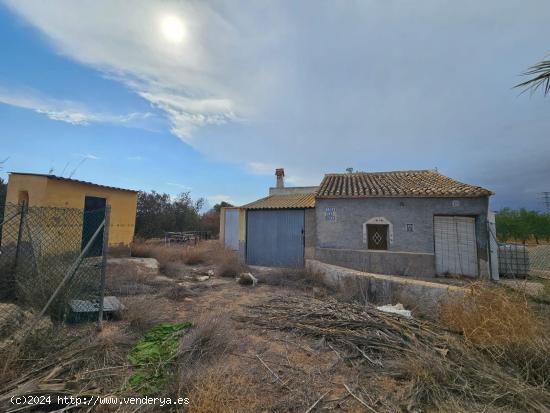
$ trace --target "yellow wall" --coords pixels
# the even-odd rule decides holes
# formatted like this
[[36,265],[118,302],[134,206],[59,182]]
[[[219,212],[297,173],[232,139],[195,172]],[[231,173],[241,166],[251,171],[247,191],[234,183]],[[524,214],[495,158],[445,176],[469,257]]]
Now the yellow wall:
[[106,198],[106,202],[111,208],[109,235],[109,245],[114,246],[122,245],[127,246],[133,239],[135,227],[137,199],[137,192],[105,188],[89,184],[59,180],[41,176],[10,174],[6,202],[11,203],[18,203],[20,192],[28,191],[29,206],[71,208],[83,209],[86,196]]

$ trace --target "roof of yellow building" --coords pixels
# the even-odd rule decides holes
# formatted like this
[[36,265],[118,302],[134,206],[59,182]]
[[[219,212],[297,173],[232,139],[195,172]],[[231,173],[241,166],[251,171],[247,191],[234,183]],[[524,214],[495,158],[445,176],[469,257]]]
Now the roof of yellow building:
[[484,188],[459,182],[443,175],[433,170],[416,170],[412,171],[377,172],[369,173],[364,172],[333,174],[326,174],[317,191],[317,198],[355,198],[378,197],[470,197],[491,196],[492,192]]
[[315,208],[315,194],[311,193],[306,194],[273,195],[272,195],[242,206],[242,208],[249,209],[290,209]]
[[37,176],[55,180],[75,183],[82,184],[90,185],[103,188],[131,192],[138,192],[138,191],[110,186],[93,183],[91,182],[78,180],[69,178],[61,177],[55,175],[49,174],[28,173],[14,172],[9,172],[10,174],[17,175]]

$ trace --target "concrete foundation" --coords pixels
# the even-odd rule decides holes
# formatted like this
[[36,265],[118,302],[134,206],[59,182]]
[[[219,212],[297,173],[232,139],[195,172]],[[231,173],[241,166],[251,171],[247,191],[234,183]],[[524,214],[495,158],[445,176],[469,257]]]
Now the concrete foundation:
[[439,307],[442,303],[449,299],[462,297],[467,290],[462,287],[447,285],[433,282],[418,280],[396,276],[368,273],[324,263],[317,260],[306,260],[306,269],[314,273],[318,274],[324,284],[348,297],[362,299],[377,305],[402,303],[408,309],[412,310],[413,314],[420,315],[433,319],[438,318]]
[[391,251],[358,250],[346,249],[316,248],[315,259],[323,262],[341,266],[371,273],[390,274],[404,276],[425,277],[434,277],[436,272],[435,267],[435,254],[425,253],[395,252]]

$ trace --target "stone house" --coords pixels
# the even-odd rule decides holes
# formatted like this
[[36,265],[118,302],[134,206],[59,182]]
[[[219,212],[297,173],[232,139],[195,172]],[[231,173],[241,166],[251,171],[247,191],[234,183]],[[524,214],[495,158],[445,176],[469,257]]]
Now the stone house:
[[325,176],[316,193],[316,245],[315,258],[323,262],[375,273],[428,277],[437,274],[444,275],[489,276],[487,219],[490,191],[480,187],[461,183],[432,170],[418,170],[375,173],[362,173],[329,174]]
[[369,173],[364,172],[327,174],[318,187],[284,188],[284,170],[277,169],[277,187],[270,189],[269,196],[240,207],[240,243],[239,252],[242,260],[250,264],[272,266],[303,266],[306,259],[315,259],[322,262],[374,273],[428,277],[442,275],[489,276],[489,265],[487,220],[490,191],[480,187],[462,183],[447,177],[433,170],[404,171]]

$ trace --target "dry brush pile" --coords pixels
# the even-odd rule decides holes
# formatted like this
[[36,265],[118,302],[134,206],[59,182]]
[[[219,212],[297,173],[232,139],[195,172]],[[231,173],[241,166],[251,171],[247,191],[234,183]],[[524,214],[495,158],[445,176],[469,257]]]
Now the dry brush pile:
[[323,339],[340,350],[349,362],[355,363],[359,360],[368,374],[388,374],[402,379],[409,387],[410,406],[431,407],[444,412],[451,408],[457,410],[477,410],[483,407],[505,408],[511,411],[529,411],[546,412],[550,403],[550,390],[547,383],[537,384],[523,375],[521,370],[509,368],[455,334],[429,322],[403,318],[381,312],[371,305],[347,304],[329,298],[321,300],[303,296],[299,297],[280,296],[259,305],[251,306],[246,315],[237,317],[238,321],[249,322],[265,329],[288,331]]

